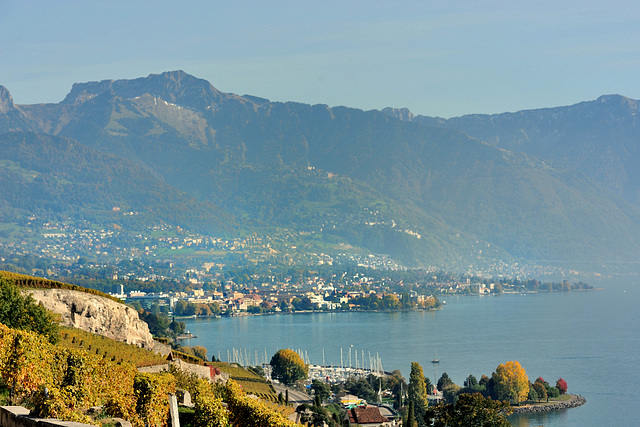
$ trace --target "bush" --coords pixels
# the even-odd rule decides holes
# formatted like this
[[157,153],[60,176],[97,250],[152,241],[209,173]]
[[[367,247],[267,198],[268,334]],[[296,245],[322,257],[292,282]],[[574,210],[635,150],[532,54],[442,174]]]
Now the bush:
[[53,314],[39,304],[30,296],[23,296],[17,286],[0,275],[0,322],[12,328],[36,332],[47,337],[51,343],[56,343],[59,338],[59,330]]
[[194,397],[195,410],[194,423],[194,427],[225,427],[229,426],[229,418],[228,411],[222,405],[222,399],[216,396],[209,383],[201,379],[197,386],[196,393]]
[[138,373],[134,379],[134,392],[136,399],[136,415],[135,420],[137,425],[146,425],[161,426],[166,425],[169,418],[169,405],[167,397],[169,393],[175,393],[175,379],[172,375],[167,373],[159,374],[154,374]]
[[230,413],[229,418],[233,425],[248,427],[293,427],[297,425],[290,421],[283,415],[273,410],[263,402],[248,397],[242,392],[234,381],[230,380],[226,386],[228,408]]

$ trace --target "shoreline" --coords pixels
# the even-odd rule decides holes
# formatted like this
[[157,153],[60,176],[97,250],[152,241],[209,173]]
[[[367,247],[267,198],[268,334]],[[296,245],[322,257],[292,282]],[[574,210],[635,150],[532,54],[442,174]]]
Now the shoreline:
[[375,313],[384,313],[407,312],[418,312],[423,311],[425,312],[442,310],[444,303],[440,306],[435,308],[427,308],[423,309],[417,308],[380,310],[382,309],[370,310],[311,310],[289,311],[272,312],[258,313],[238,312],[230,315],[226,314],[203,316],[190,315],[186,316],[171,315],[177,320],[200,319],[224,318],[231,317],[256,316],[286,315],[309,314],[315,314],[326,313],[330,314],[335,313],[368,313],[366,312]]
[[543,412],[548,412],[561,410],[573,408],[581,406],[586,403],[586,399],[579,395],[571,395],[572,397],[570,400],[545,404],[526,405],[524,406],[512,407],[513,411],[511,415]]
[[[432,311],[442,310],[447,304],[443,301],[437,307],[421,308],[377,309],[366,310],[368,309],[330,310],[325,309],[313,310],[285,311],[257,313],[250,313],[245,311],[228,314],[217,314],[205,316],[187,315],[171,315],[178,320],[197,319],[205,319],[227,317],[252,316],[261,316],[289,314],[337,313],[360,312],[370,312],[393,313],[397,312]],[[441,297],[446,296],[481,297],[497,297],[501,295],[523,295],[543,293],[564,293],[577,292],[600,291],[604,288],[590,288],[588,289],[573,289],[569,291],[553,290],[517,291],[508,291],[500,293],[478,294],[440,294]]]

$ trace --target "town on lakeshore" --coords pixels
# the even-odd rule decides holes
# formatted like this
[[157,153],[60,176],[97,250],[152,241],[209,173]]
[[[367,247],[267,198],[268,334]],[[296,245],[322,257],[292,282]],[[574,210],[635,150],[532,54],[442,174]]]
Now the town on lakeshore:
[[263,314],[289,312],[370,310],[437,309],[447,302],[442,297],[455,294],[470,295],[495,295],[505,293],[584,290],[591,289],[590,285],[580,282],[571,284],[567,281],[555,283],[540,283],[536,280],[521,281],[513,280],[490,281],[477,278],[458,278],[448,275],[433,275],[425,282],[406,283],[403,279],[391,279],[383,272],[377,272],[376,277],[370,277],[358,272],[350,274],[346,271],[341,274],[332,274],[326,277],[309,270],[298,281],[288,277],[278,281],[274,276],[251,275],[247,284],[236,284],[233,277],[216,276],[214,281],[202,283],[192,277],[182,291],[147,292],[136,290],[124,292],[124,285],[119,284],[119,292],[112,293],[113,296],[148,309],[160,310],[167,314],[192,317],[205,316]]
[[[451,294],[467,294],[486,295],[514,292],[561,291],[591,288],[582,282],[574,283],[567,281],[544,283],[534,280],[507,279],[506,277],[525,277],[516,265],[493,265],[494,276],[487,273],[448,274],[435,267],[413,270],[403,268],[388,257],[354,251],[346,245],[337,246],[343,250],[330,254],[297,247],[300,232],[283,232],[229,239],[207,237],[167,225],[150,226],[146,233],[133,234],[117,229],[96,229],[86,222],[44,222],[32,216],[25,225],[39,231],[8,243],[0,240],[0,269],[43,276],[100,290],[147,308],[158,306],[165,314],[170,312],[177,316],[236,315],[318,310],[371,310],[436,309],[447,300],[441,296]],[[574,272],[568,271],[566,277],[571,277]]]

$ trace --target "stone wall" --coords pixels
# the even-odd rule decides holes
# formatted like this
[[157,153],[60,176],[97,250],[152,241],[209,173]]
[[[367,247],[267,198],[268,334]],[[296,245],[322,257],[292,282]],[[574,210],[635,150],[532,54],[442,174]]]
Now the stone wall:
[[[0,409],[0,426],[5,427],[92,427],[90,425],[76,422],[64,421],[53,419],[46,419],[29,417],[30,410],[20,406],[2,406]],[[127,421],[127,425],[131,425]]]
[[208,366],[199,365],[188,363],[179,359],[177,359],[164,364],[138,368],[138,372],[151,373],[159,373],[163,371],[168,371],[170,364],[185,372],[194,374],[201,378],[214,382],[220,382],[225,385],[230,376],[223,372],[216,373],[215,368]]

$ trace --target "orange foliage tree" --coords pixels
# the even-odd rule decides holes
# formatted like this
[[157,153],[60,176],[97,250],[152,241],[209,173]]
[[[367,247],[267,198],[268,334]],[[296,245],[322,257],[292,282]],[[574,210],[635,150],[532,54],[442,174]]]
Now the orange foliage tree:
[[494,389],[498,399],[503,400],[508,400],[513,403],[519,403],[527,400],[529,389],[529,380],[524,369],[518,361],[509,361],[504,364],[500,364],[492,375],[494,383]]

